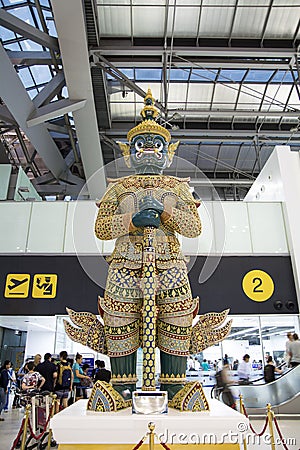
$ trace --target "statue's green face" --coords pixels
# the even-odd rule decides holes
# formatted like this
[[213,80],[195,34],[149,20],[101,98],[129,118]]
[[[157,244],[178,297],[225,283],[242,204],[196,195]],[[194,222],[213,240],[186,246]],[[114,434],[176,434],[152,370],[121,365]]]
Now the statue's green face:
[[162,172],[170,163],[168,155],[168,143],[162,136],[148,133],[144,133],[134,137],[130,144],[130,157],[131,165],[137,174],[161,174]]

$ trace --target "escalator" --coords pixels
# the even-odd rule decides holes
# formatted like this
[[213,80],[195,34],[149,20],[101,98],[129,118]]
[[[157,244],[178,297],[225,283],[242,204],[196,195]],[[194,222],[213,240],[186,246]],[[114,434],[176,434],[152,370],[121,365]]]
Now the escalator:
[[298,414],[300,411],[300,365],[285,373],[273,382],[265,384],[257,384],[233,386],[232,389],[234,396],[238,398],[239,394],[242,394],[244,404],[248,414],[261,414],[265,413],[267,404],[270,403],[275,414]]

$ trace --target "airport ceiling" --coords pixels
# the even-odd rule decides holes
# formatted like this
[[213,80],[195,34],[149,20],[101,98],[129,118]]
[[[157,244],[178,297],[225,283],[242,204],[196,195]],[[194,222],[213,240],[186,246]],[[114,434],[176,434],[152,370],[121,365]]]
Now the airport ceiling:
[[121,160],[116,140],[126,141],[127,131],[138,122],[144,94],[150,86],[160,111],[160,123],[170,130],[174,139],[181,141],[176,164],[168,172],[173,175],[189,175],[200,196],[214,196],[202,175],[208,177],[222,199],[235,200],[242,199],[267,160],[275,145],[289,144],[295,152],[300,149],[299,74],[300,0],[51,0],[0,0],[0,75],[0,153],[5,154],[15,168],[21,164],[42,196],[55,195],[61,199],[66,195],[76,198],[83,187],[81,198],[87,197],[84,181],[92,198],[99,198],[105,187],[105,176],[120,176],[128,174]]

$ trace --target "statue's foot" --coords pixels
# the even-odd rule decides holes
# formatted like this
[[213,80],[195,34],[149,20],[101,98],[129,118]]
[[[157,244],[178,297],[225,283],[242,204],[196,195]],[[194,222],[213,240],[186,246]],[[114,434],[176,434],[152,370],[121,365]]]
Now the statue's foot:
[[182,411],[186,411],[195,412],[209,410],[209,406],[207,401],[201,384],[197,381],[188,383],[177,392],[169,402],[169,407]]
[[171,384],[165,384],[161,383],[160,387],[160,391],[167,391],[168,393],[168,397],[169,401],[173,399],[173,398],[185,385],[185,383]]
[[129,394],[129,398],[125,399],[117,390],[113,388],[111,384],[101,381],[97,381],[94,386],[90,397],[88,401],[87,409],[91,411],[104,412],[111,412],[120,410],[131,406],[131,394]]

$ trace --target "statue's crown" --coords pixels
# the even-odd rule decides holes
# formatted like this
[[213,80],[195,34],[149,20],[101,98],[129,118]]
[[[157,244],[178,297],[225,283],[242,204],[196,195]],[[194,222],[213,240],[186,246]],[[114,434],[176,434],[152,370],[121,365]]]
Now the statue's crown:
[[144,99],[144,107],[140,113],[142,117],[143,121],[138,125],[130,130],[127,135],[127,138],[129,142],[136,136],[140,134],[147,133],[151,133],[159,135],[163,137],[167,142],[171,142],[171,136],[168,130],[162,126],[157,123],[155,119],[158,115],[158,109],[154,106],[155,100],[153,96],[150,88],[149,88],[146,95]]

